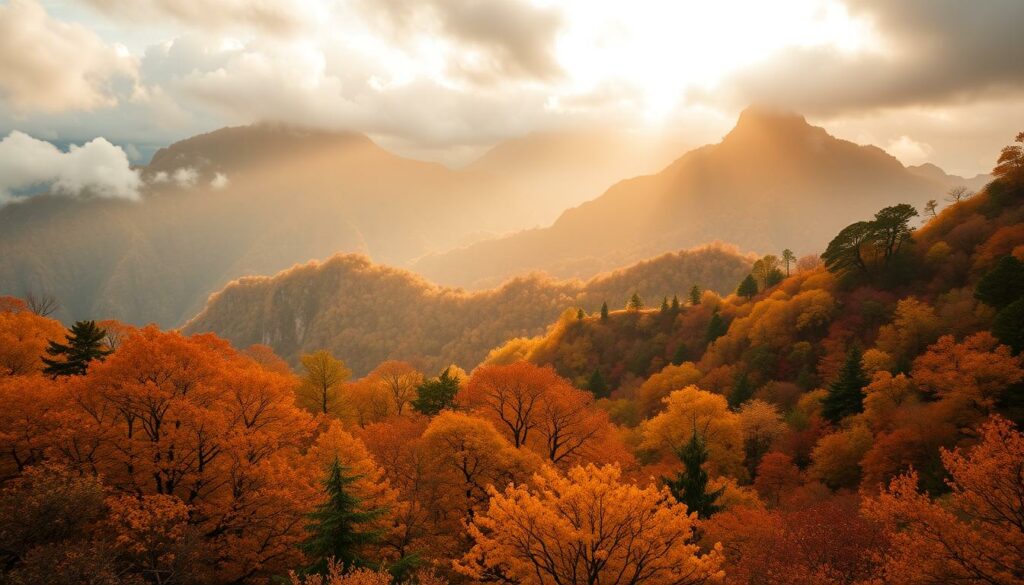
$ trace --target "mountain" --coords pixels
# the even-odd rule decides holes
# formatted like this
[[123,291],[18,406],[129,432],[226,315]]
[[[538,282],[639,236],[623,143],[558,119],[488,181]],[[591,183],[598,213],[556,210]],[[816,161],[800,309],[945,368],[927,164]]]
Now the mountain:
[[241,347],[259,343],[270,345],[278,354],[294,363],[300,354],[326,348],[345,361],[357,374],[363,374],[385,359],[405,359],[425,371],[435,371],[453,362],[469,369],[485,358],[487,351],[512,337],[539,335],[560,313],[578,306],[590,312],[598,311],[603,301],[620,308],[635,291],[655,305],[665,296],[684,295],[693,284],[723,292],[732,290],[750,269],[752,258],[720,246],[709,246],[667,254],[586,281],[557,281],[542,275],[520,276],[495,289],[473,292],[437,286],[410,272],[375,264],[360,255],[337,255],[324,262],[312,262],[269,277],[244,277],[212,296],[206,308],[183,328],[186,333],[213,332]]
[[0,294],[48,293],[60,300],[62,320],[114,317],[133,323],[156,322],[165,326],[177,325],[201,309],[207,296],[234,278],[248,274],[272,274],[292,265],[343,251],[366,253],[377,261],[402,264],[430,251],[441,251],[471,241],[473,234],[506,232],[522,226],[515,211],[519,198],[483,171],[461,171],[396,156],[359,134],[306,130],[273,124],[223,129],[179,142],[157,152],[148,166],[138,169],[145,185],[140,202],[94,198],[75,199],[44,195],[0,208]]
[[525,270],[542,270],[558,277],[583,277],[668,250],[687,247],[714,240],[728,241],[746,249],[775,254],[788,247],[800,254],[820,252],[849,217],[869,216],[880,208],[900,201],[920,206],[930,199],[940,199],[951,186],[963,183],[963,179],[933,172],[928,168],[909,169],[877,147],[862,146],[830,136],[824,129],[810,125],[799,115],[751,107],[743,112],[733,130],[719,143],[692,150],[658,173],[618,182],[599,197],[563,213],[550,227],[525,231],[420,259],[413,268],[438,283],[466,286],[487,286]]
[[665,136],[598,129],[580,129],[533,133],[499,143],[466,168],[491,175],[503,184],[509,185],[522,199],[529,214],[524,217],[526,226],[548,225],[567,209],[589,200],[623,178],[653,173],[670,163],[682,149],[679,141]]

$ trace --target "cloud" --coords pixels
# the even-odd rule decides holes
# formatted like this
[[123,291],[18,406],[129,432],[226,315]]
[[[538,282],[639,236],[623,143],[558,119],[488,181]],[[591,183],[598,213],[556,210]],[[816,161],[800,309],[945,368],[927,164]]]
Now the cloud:
[[421,2],[408,2],[404,0],[368,0],[365,5],[394,42],[402,43],[404,39],[417,35],[424,35],[454,44],[447,55],[449,73],[475,83],[488,85],[510,77],[549,80],[559,77],[561,70],[555,55],[555,43],[564,23],[563,14],[554,6],[540,6],[525,0],[492,0],[485,2],[474,0],[428,0]]
[[87,195],[111,198],[137,199],[140,180],[137,171],[131,169],[125,151],[102,138],[97,138],[80,146],[73,145],[65,153],[51,143],[37,139],[16,130],[0,141],[0,204],[16,200],[23,192],[47,186],[53,194],[73,197]]
[[948,104],[1024,93],[1024,44],[1020,40],[1020,23],[1024,21],[1024,3],[1019,0],[989,0],[985,2],[968,2],[961,0],[846,0],[850,15],[870,24],[879,38],[867,51],[849,52],[831,45],[810,48],[798,47],[783,51],[770,60],[746,68],[726,81],[716,99],[728,94],[735,103],[761,102],[787,106],[807,113],[830,114],[883,107]]
[[226,32],[251,31],[278,36],[290,36],[303,34],[310,24],[316,22],[321,11],[321,3],[310,0],[84,0],[109,16],[129,22],[147,21],[156,22],[169,18],[194,28],[212,32]]
[[52,113],[68,110],[90,110],[117,105],[113,84],[119,79],[135,80],[137,63],[123,48],[106,44],[94,33],[79,25],[63,23],[50,18],[36,0],[13,0],[0,8],[0,79],[0,94],[15,111]]
[[890,141],[884,150],[886,150],[906,165],[917,165],[928,161],[933,149],[929,144],[915,141],[906,135],[902,135],[898,139]]
[[217,189],[222,189],[226,187],[229,183],[229,179],[225,174],[218,172],[210,182],[212,188]]
[[186,188],[195,186],[198,180],[199,175],[197,170],[192,167],[180,167],[174,171],[172,176],[175,183],[180,187]]

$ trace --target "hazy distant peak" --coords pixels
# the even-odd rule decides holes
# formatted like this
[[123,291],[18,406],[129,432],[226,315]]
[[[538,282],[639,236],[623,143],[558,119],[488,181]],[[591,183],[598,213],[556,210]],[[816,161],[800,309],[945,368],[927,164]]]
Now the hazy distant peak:
[[818,133],[825,132],[821,128],[813,126],[801,115],[792,111],[753,104],[742,111],[735,126],[726,137],[726,140],[735,139],[743,137],[756,137],[769,135],[777,137],[802,135],[809,133]]

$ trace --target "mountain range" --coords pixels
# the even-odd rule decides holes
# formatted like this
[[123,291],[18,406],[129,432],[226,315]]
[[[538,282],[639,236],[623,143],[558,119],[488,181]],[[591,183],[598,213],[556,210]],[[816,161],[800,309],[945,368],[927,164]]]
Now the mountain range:
[[907,167],[881,149],[837,139],[795,114],[754,107],[744,110],[732,131],[719,143],[692,150],[656,174],[621,181],[596,198],[564,212],[550,227],[525,231],[420,259],[412,268],[437,283],[473,287],[490,286],[522,271],[541,270],[558,277],[584,277],[668,250],[688,247],[715,240],[732,243],[743,249],[777,254],[787,247],[799,254],[820,253],[833,235],[852,218],[868,217],[882,207],[905,202],[920,208],[930,199],[940,200],[952,186],[982,187],[987,177],[964,178],[949,175],[933,165]]

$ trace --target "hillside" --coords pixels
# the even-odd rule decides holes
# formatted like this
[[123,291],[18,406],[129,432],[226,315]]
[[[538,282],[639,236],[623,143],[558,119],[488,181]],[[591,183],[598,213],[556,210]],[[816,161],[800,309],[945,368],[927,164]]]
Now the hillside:
[[133,323],[179,324],[201,308],[207,296],[234,278],[249,274],[272,274],[289,266],[342,251],[366,253],[378,261],[401,264],[426,252],[446,249],[467,241],[472,233],[506,231],[517,227],[516,197],[483,173],[451,170],[439,165],[405,159],[386,152],[362,135],[260,125],[225,129],[188,139],[159,151],[141,173],[146,186],[139,201],[40,196],[0,209],[0,294],[48,293],[59,299],[62,319],[113,317]]
[[730,242],[742,248],[775,254],[787,247],[801,254],[820,252],[847,217],[858,217],[900,200],[919,207],[931,198],[940,200],[949,188],[969,181],[930,168],[910,170],[880,149],[837,139],[798,116],[750,107],[742,113],[734,129],[719,143],[690,151],[660,172],[619,182],[599,197],[565,212],[548,228],[530,230],[425,258],[414,264],[414,269],[438,283],[466,286],[487,286],[525,270],[543,270],[557,277],[583,277],[668,250],[683,248],[714,240]]
[[751,259],[726,248],[714,246],[669,254],[584,281],[557,281],[542,275],[520,276],[495,289],[473,292],[437,286],[405,270],[376,265],[360,255],[339,255],[321,263],[306,263],[271,277],[243,277],[212,297],[206,308],[185,326],[186,333],[213,331],[239,347],[260,343],[271,345],[278,354],[295,363],[299,354],[326,347],[342,359],[357,373],[365,373],[385,359],[406,359],[425,371],[433,371],[454,362],[468,370],[480,362],[490,348],[512,337],[537,335],[562,312],[577,307],[596,312],[603,302],[622,307],[633,291],[652,299],[684,294],[694,284],[720,291],[730,291],[749,269]]

